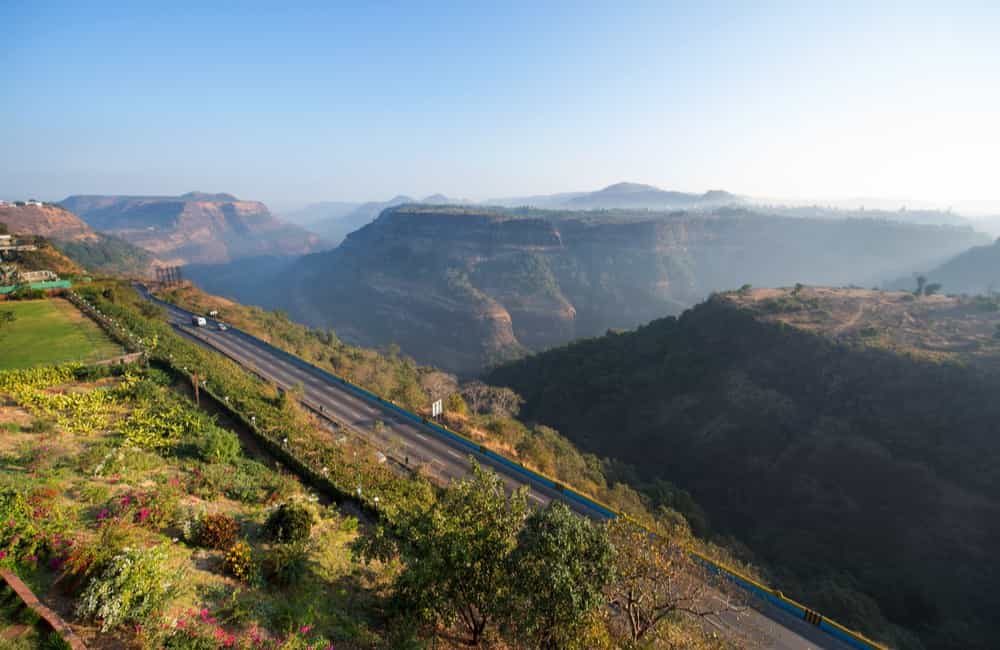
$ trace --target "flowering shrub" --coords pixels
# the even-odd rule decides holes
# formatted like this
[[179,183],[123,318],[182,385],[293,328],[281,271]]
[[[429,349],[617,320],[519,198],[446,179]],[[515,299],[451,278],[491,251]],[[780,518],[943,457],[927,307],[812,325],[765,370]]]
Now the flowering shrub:
[[223,564],[225,570],[231,575],[242,582],[247,583],[254,581],[257,576],[257,565],[254,559],[252,549],[246,542],[240,541],[233,545],[226,553]]
[[65,556],[73,541],[64,536],[66,526],[61,516],[55,512],[52,502],[54,494],[46,488],[40,488],[26,495],[15,491],[0,492],[0,566],[13,566],[17,564],[35,564],[39,562],[55,560],[60,569]]
[[114,557],[121,553],[124,548],[137,541],[138,528],[127,522],[109,521],[100,526],[96,537],[72,546],[67,554],[64,565],[70,583],[74,590],[85,587],[91,578],[101,573]]
[[81,617],[101,620],[101,631],[107,631],[125,623],[143,624],[160,612],[165,604],[177,591],[180,575],[169,573],[165,567],[167,555],[164,545],[147,549],[126,548],[112,558],[100,572],[91,579],[79,601],[77,611]]
[[97,521],[101,524],[111,521],[130,522],[151,529],[157,529],[161,528],[174,520],[177,512],[179,497],[178,490],[171,486],[166,486],[157,490],[151,491],[130,491],[112,498],[105,507],[97,513]]
[[233,518],[224,514],[206,514],[198,523],[196,539],[199,545],[209,548],[223,550],[232,548],[239,532],[239,525]]
[[303,542],[309,538],[314,521],[313,513],[302,504],[290,502],[281,505],[271,513],[265,525],[265,530],[272,541],[284,543],[295,542]]
[[222,648],[232,648],[240,650],[333,650],[334,646],[326,640],[316,635],[312,625],[303,625],[283,636],[274,637],[254,626],[238,635],[228,631],[220,625],[217,619],[206,608],[199,611],[191,609],[175,620],[162,626],[158,629],[144,634],[145,646],[172,650],[214,650]]
[[23,494],[14,492],[7,492],[0,495],[0,560],[0,564],[10,566],[22,560],[36,555],[42,542],[42,532],[36,524],[32,516],[31,507]]

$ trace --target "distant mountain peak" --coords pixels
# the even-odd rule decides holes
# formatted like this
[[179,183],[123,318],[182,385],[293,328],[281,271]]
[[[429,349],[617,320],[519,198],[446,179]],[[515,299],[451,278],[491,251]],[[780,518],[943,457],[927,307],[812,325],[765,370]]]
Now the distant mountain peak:
[[199,191],[192,191],[182,195],[178,198],[189,201],[219,201],[234,202],[239,200],[234,195],[226,193],[207,193]]
[[597,192],[604,193],[622,193],[645,192],[658,192],[663,190],[655,186],[629,182],[620,182],[608,186]]

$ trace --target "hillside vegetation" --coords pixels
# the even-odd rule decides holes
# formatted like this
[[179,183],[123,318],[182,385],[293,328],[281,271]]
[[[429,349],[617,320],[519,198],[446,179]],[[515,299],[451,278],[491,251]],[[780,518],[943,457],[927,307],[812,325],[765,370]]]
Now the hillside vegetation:
[[82,275],[86,272],[78,263],[67,256],[55,245],[41,237],[32,237],[29,241],[37,246],[37,250],[31,251],[19,251],[5,255],[5,261],[15,263],[19,269],[31,271],[36,270],[50,270],[61,276],[69,276]]
[[353,233],[335,250],[305,257],[254,282],[241,281],[239,274],[202,268],[190,277],[209,291],[250,303],[284,310],[295,320],[318,328],[334,328],[342,339],[355,345],[384,346],[394,342],[419,361],[462,374],[476,374],[485,367],[576,339],[632,326],[684,310],[714,292],[750,283],[772,286],[801,282],[841,285],[855,283],[865,286],[930,266],[988,238],[967,228],[920,226],[887,221],[852,219],[800,219],[724,207],[711,212],[654,212],[642,210],[555,210],[488,208],[447,205],[407,205],[386,209],[374,222]]
[[[561,504],[529,511],[523,494],[507,495],[494,475],[474,469],[471,477],[440,490],[425,480],[377,463],[375,452],[360,436],[338,440],[288,397],[238,369],[234,364],[179,337],[129,287],[103,282],[85,289],[85,298],[145,341],[154,368],[52,367],[0,374],[0,518],[10,523],[0,533],[0,564],[14,568],[95,647],[316,649],[331,647],[459,647],[473,644],[515,648],[562,647],[678,647],[720,650],[734,646],[704,631],[699,615],[740,607],[739,599],[715,599],[730,588],[692,560],[685,549],[695,543],[680,516],[668,511],[644,518],[661,532],[660,542],[650,547],[647,533],[627,523],[606,527],[575,517]],[[200,411],[185,397],[188,371],[199,374],[204,404],[211,393],[228,417],[220,421]],[[322,505],[295,478],[268,468],[276,456],[327,495],[354,503],[345,510]],[[364,485],[364,497],[354,495],[356,484]]]
[[423,387],[441,373],[432,368],[419,366],[410,358],[401,356],[397,348],[392,347],[381,353],[376,350],[350,346],[342,342],[332,330],[313,329],[291,321],[285,313],[245,305],[206,293],[190,285],[164,289],[158,293],[160,297],[191,311],[204,314],[214,310],[219,312],[219,318],[308,361],[331,371],[411,409],[425,409],[429,403],[429,395]]
[[[369,647],[378,642],[377,586],[392,575],[358,565],[349,548],[358,533],[358,519],[321,503],[295,478],[275,470],[267,458],[254,458],[242,449],[240,439],[171,388],[171,376],[154,369],[129,368],[110,376],[108,369],[61,366],[0,374],[0,392],[14,404],[0,408],[0,507],[6,527],[0,534],[0,566],[14,569],[48,605],[61,613],[92,648],[325,648],[333,639],[344,647]],[[309,524],[294,541],[269,534],[269,524],[283,508],[301,512]]]
[[998,601],[991,586],[1000,573],[993,549],[1000,547],[1000,440],[994,434],[1000,417],[996,304],[991,302],[856,291],[800,289],[749,291],[716,296],[676,318],[659,319],[634,331],[582,341],[498,368],[488,376],[489,382],[512,387],[526,398],[522,416],[557,427],[583,450],[632,463],[646,480],[662,476],[688,490],[707,511],[714,531],[738,535],[788,592],[827,614],[904,648],[993,648],[1000,642],[994,622]]
[[[595,455],[583,453],[552,427],[530,425],[518,419],[519,397],[476,382],[460,385],[455,377],[432,367],[420,366],[394,348],[382,351],[345,345],[332,331],[315,330],[290,321],[285,314],[244,305],[206,293],[190,285],[159,290],[160,297],[199,314],[217,310],[221,319],[308,361],[348,379],[411,410],[429,415],[429,404],[437,398],[448,402],[444,421],[455,430],[505,455],[597,498],[616,509],[652,524],[656,515],[664,516],[684,527],[691,526],[696,534],[704,536],[708,533],[705,513],[687,493],[661,478],[647,483],[638,479],[632,469],[619,463],[609,464]],[[705,544],[699,548],[703,553],[733,564],[738,563],[722,548]],[[625,479],[636,479],[630,485]]]
[[95,274],[121,277],[142,278],[151,276],[156,260],[154,255],[120,238],[98,232],[96,240],[71,241],[59,242],[58,246],[63,253],[81,266]]

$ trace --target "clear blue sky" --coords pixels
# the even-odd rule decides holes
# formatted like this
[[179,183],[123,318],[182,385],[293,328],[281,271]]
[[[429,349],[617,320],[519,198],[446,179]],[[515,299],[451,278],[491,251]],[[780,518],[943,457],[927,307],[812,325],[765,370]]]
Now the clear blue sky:
[[694,192],[716,187],[756,195],[791,197],[900,196],[931,199],[992,199],[1000,196],[1000,3],[883,3],[771,3],[755,6],[733,3],[332,3],[228,3],[228,10],[175,1],[138,9],[133,3],[0,2],[0,196],[58,199],[72,193],[178,193],[194,189],[229,192],[282,206],[324,199],[362,200],[437,192],[472,198],[589,189],[625,179]]

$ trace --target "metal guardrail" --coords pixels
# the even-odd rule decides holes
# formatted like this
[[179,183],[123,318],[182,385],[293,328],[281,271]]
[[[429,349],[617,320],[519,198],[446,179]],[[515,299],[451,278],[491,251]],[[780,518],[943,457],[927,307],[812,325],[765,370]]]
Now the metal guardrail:
[[[388,409],[453,441],[474,452],[484,455],[518,473],[561,493],[565,498],[575,501],[600,514],[606,519],[622,518],[629,519],[628,515],[616,512],[610,507],[593,498],[578,492],[554,479],[511,460],[460,434],[409,411],[345,379],[312,364],[238,328],[230,326],[228,332],[266,349],[295,365],[313,374],[340,385],[366,400]],[[709,570],[728,580],[752,596],[812,625],[834,638],[860,650],[888,650],[885,646],[871,640],[786,596],[780,591],[771,589],[752,579],[692,549],[687,549],[692,556]],[[194,316],[191,312],[149,294],[150,300]]]

